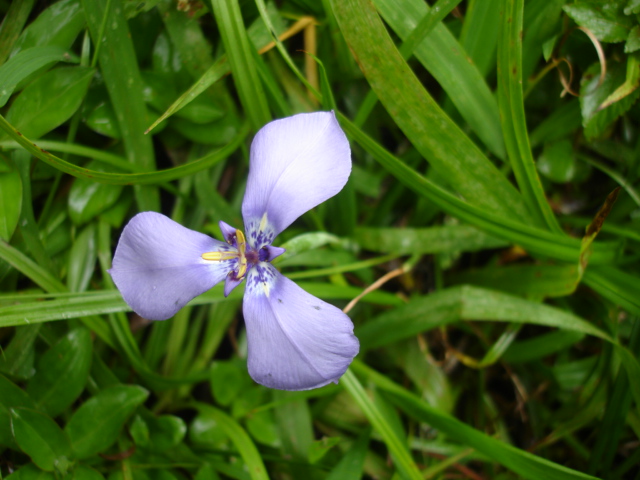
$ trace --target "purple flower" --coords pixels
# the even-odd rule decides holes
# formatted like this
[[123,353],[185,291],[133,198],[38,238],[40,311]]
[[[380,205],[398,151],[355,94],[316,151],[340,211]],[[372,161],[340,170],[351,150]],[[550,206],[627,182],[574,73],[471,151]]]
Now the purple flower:
[[248,367],[251,377],[257,382],[268,387],[286,390],[302,390],[316,388],[339,380],[359,350],[359,342],[353,334],[353,323],[341,310],[309,294],[278,272],[270,262],[285,250],[271,245],[275,237],[305,212],[338,193],[344,187],[351,170],[350,147],[332,111],[298,115],[271,122],[258,132],[252,143],[249,175],[242,210],[246,234],[220,221],[220,227],[226,243],[185,228],[163,215],[153,212],[138,213],[125,227],[116,249],[110,274],[129,306],[142,317],[154,320],[168,319],[193,298],[225,279],[224,296],[246,279],[243,309],[248,341]]

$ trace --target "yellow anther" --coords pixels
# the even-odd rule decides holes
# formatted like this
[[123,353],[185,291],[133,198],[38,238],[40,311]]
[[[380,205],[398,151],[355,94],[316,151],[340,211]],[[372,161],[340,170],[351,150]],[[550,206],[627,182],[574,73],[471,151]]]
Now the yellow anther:
[[207,252],[202,254],[201,256],[204,260],[215,261],[221,261],[234,259],[239,257],[239,253],[227,251],[223,251],[221,252]]
[[237,246],[238,250],[243,257],[246,251],[246,240],[244,235],[242,231],[238,229],[236,231],[236,238]]
[[229,251],[207,252],[202,254],[201,256],[204,260],[213,261],[221,261],[237,259],[238,260],[237,269],[234,276],[238,279],[243,278],[247,271],[246,244],[246,238],[241,230],[236,230],[236,246],[237,250],[233,251]]
[[246,240],[242,230],[236,229],[236,237],[237,247],[239,254],[237,276],[238,279],[243,278],[246,273],[247,269],[246,248]]

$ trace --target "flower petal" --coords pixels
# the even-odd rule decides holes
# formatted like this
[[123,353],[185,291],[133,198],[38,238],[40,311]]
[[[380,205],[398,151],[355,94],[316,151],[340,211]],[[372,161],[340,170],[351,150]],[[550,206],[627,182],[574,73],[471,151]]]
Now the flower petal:
[[271,388],[286,390],[305,390],[320,387],[332,382],[337,383],[359,350],[359,342],[353,334],[353,325],[349,317],[337,308],[311,295],[282,275],[270,264],[263,262],[252,268],[247,277],[243,309],[248,341],[248,369],[251,376],[256,382]]
[[125,227],[119,241],[113,260],[112,268],[109,272],[127,304],[137,313],[143,317],[153,320],[163,320],[171,317],[189,301],[193,298],[208,290],[225,278],[236,260],[214,261],[203,260],[201,256],[205,252],[234,250],[231,246],[198,232],[187,229],[165,216],[154,212],[142,212],[133,217]]
[[251,158],[247,187],[242,206],[242,211],[248,240],[256,249],[262,246],[255,243],[256,238],[251,238],[251,232],[269,231],[272,239],[305,212],[335,195],[345,186],[351,170],[351,157],[349,143],[333,112],[318,112],[309,114],[301,114],[271,122],[263,127],[256,135],[251,146]]

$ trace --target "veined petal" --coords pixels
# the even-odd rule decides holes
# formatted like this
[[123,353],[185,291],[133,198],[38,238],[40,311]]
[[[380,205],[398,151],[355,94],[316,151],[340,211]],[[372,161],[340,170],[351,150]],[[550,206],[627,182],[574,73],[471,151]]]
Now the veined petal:
[[165,216],[154,212],[142,212],[133,217],[125,227],[119,241],[109,272],[127,304],[142,317],[153,320],[163,320],[171,317],[189,301],[193,298],[208,290],[225,278],[234,265],[235,260],[209,261],[202,259],[201,255],[206,252],[219,251],[234,251],[231,246],[198,232],[187,229]]
[[271,388],[286,390],[305,390],[320,387],[332,382],[337,383],[359,350],[359,343],[353,332],[353,325],[349,317],[337,308],[309,294],[281,274],[270,264],[263,262],[252,268],[247,277],[243,308],[248,340],[248,369],[251,376],[256,382]]
[[333,112],[317,112],[308,114],[301,114],[271,122],[263,127],[256,135],[252,143],[249,175],[242,210],[248,240],[252,246],[259,248],[263,245],[256,244],[256,236],[251,237],[253,232],[265,232],[272,239],[301,215],[339,192],[345,185],[351,171],[351,157],[349,143]]

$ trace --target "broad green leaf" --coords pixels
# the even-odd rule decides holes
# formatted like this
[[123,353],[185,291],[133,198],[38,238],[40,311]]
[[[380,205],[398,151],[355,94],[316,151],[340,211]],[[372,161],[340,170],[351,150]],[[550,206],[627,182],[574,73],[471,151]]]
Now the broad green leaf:
[[566,139],[558,142],[549,144],[545,144],[543,151],[538,158],[537,165],[538,171],[551,181],[561,183],[565,183],[571,181],[575,175],[576,171],[575,160],[572,143]]
[[0,107],[4,106],[15,89],[18,84],[32,73],[47,65],[62,61],[71,61],[74,56],[69,52],[61,47],[53,46],[44,46],[42,47],[35,47],[22,51],[14,56],[0,67],[0,76],[3,80],[2,90],[0,90]]
[[634,26],[633,18],[624,14],[623,9],[628,0],[607,0],[605,3],[598,0],[581,0],[568,5],[563,6],[565,12],[579,25],[588,29],[602,42],[620,42],[626,40],[632,27]]
[[585,136],[590,140],[603,135],[612,122],[630,109],[640,96],[640,89],[636,89],[630,94],[600,111],[600,107],[603,103],[626,79],[626,70],[625,65],[611,60],[607,65],[607,70],[604,80],[600,85],[600,63],[594,64],[587,69],[581,78],[580,97],[581,109]]
[[16,43],[11,55],[15,55],[20,52],[36,46],[56,46],[68,49],[72,44],[85,25],[84,15],[79,0],[61,0],[46,8],[22,33]]
[[[68,199],[69,213],[70,217],[75,224],[81,225],[92,219],[97,215],[110,208],[118,199],[122,191],[122,186],[101,184],[89,179],[77,178],[74,182],[69,192]],[[105,171],[95,162],[90,162],[86,167],[96,171]]]
[[136,421],[145,423],[146,433],[148,439],[145,448],[157,453],[164,452],[172,448],[177,448],[180,443],[186,434],[187,428],[184,422],[181,418],[171,415],[164,415],[156,416],[143,410],[141,415],[137,416]]
[[625,53],[632,53],[637,51],[640,47],[640,25],[636,25],[630,32],[625,45]]
[[33,400],[28,396],[26,392],[8,379],[0,374],[0,392],[3,392],[0,396],[0,446],[6,446],[15,447],[14,439],[11,430],[11,409],[20,407],[31,408],[35,408]]
[[36,372],[27,385],[27,391],[36,404],[38,408],[53,417],[57,416],[76,400],[85,387],[91,365],[92,343],[89,331],[83,327],[72,330],[44,354],[40,358],[37,364]]
[[35,139],[41,137],[67,120],[74,114],[79,107],[95,71],[89,67],[60,67],[44,74],[25,88],[18,96],[12,104],[7,115],[7,121],[11,122],[24,136]]
[[12,416],[12,429],[17,443],[22,451],[29,455],[35,464],[42,469],[48,471],[57,471],[64,474],[69,466],[69,458],[71,451],[69,440],[57,423],[49,417],[36,411],[24,408],[15,408],[11,410]]
[[140,386],[132,386],[118,385],[106,388],[80,406],[74,413],[65,427],[65,431],[69,437],[74,455],[79,459],[84,459],[105,450],[116,441],[125,422],[129,417],[148,397],[148,392]]
[[245,376],[241,369],[244,369],[244,362],[230,361],[215,361],[211,367],[211,379],[210,381],[212,394],[217,403],[223,406],[227,406],[231,404],[235,398],[239,395],[241,391],[246,385]]
[[273,448],[281,448],[281,439],[271,411],[257,411],[259,412],[248,413],[246,420],[246,426],[248,431],[257,442],[267,445]]
[[205,412],[196,415],[190,425],[188,430],[189,440],[192,445],[197,448],[218,449],[228,444],[229,438],[228,434],[221,427],[219,423],[214,416],[209,415]]
[[509,218],[529,218],[521,198],[513,187],[450,118],[445,114],[428,93],[398,52],[384,25],[371,5],[363,0],[348,0],[333,3],[333,8],[341,29],[369,83],[393,119],[425,159],[468,201]]
[[55,475],[51,472],[47,472],[42,470],[37,467],[32,463],[30,463],[23,466],[10,475],[5,478],[8,480],[56,480]]
[[73,480],[104,480],[103,475],[96,470],[87,466],[83,465],[77,465],[74,469],[68,472],[68,476]]
[[0,372],[4,373],[14,378],[21,379],[28,379],[35,373],[34,364],[35,354],[34,343],[38,335],[41,325],[26,325],[16,330],[16,331],[8,346],[4,347],[2,355],[0,358]]
[[10,165],[10,170],[6,171],[0,172],[0,239],[9,242],[17,226],[21,211],[22,205],[22,182],[18,170],[14,167]]
[[252,480],[268,480],[267,472],[259,452],[244,429],[232,418],[222,411],[209,405],[199,403],[194,405],[199,411],[201,416],[210,417],[231,440],[242,457]]

